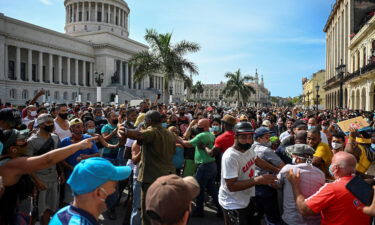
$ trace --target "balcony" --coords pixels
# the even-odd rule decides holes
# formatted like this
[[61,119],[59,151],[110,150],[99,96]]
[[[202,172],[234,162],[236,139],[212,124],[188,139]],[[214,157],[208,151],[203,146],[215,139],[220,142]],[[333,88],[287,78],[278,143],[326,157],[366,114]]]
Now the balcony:
[[345,75],[344,81],[348,81],[358,77],[375,69],[375,61],[372,56],[372,59],[371,57],[370,62],[366,65],[358,70],[357,70],[352,73],[348,73],[346,77]]

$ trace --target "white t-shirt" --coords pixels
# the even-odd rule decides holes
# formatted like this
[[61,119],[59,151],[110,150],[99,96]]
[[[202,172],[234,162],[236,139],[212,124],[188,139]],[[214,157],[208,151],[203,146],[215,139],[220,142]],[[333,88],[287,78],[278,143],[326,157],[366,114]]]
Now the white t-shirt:
[[221,183],[219,191],[219,202],[222,207],[229,210],[246,208],[248,206],[251,197],[255,196],[255,186],[241,191],[231,192],[226,185],[225,179],[239,178],[237,180],[249,180],[255,176],[255,162],[256,154],[253,149],[250,149],[245,152],[241,152],[232,147],[231,147],[225,151],[222,157],[222,166]]
[[323,131],[320,131],[321,135],[321,142],[325,143],[329,145],[327,136],[326,135]]

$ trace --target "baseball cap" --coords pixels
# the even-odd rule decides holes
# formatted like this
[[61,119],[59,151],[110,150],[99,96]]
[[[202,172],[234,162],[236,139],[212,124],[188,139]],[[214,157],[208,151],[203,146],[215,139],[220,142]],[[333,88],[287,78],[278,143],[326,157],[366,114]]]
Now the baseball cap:
[[192,200],[198,195],[200,190],[199,185],[195,179],[190,176],[183,178],[173,174],[171,175],[163,176],[158,178],[149,188],[147,192],[146,199],[146,212],[151,219],[156,223],[153,224],[174,224],[181,220],[184,214],[189,208]]
[[270,136],[270,142],[272,143],[274,143],[280,140],[279,139],[277,136],[272,136],[271,138]]
[[131,173],[131,168],[128,166],[115,166],[109,161],[105,159],[98,157],[94,157],[87,159],[83,160],[75,166],[73,171],[70,177],[67,182],[70,186],[72,190],[75,195],[80,195],[88,193],[93,191],[100,186],[105,183],[109,181],[118,181],[123,180],[129,177]]
[[72,126],[78,124],[83,124],[82,120],[78,119],[79,118],[74,118],[69,121],[69,126]]
[[267,126],[267,127],[271,126],[271,122],[269,120],[265,120],[262,122],[262,126]]
[[222,122],[223,122],[233,126],[236,124],[236,118],[231,115],[227,114],[223,117]]
[[297,155],[313,155],[315,152],[315,150],[311,147],[309,145],[303,144],[294,144],[294,145],[286,147],[286,149],[287,153]]
[[244,120],[248,120],[248,117],[247,116],[242,114],[239,118],[240,121]]
[[272,132],[268,129],[264,127],[261,127],[255,130],[254,139],[255,137],[255,139],[263,136],[263,135],[271,133]]
[[52,115],[44,113],[40,115],[39,115],[37,119],[37,124],[40,125],[44,123],[49,121],[53,122],[53,118]]
[[11,122],[14,128],[15,127],[21,125],[22,123],[21,115],[19,111],[15,109],[10,108],[0,109],[0,120],[2,121]]

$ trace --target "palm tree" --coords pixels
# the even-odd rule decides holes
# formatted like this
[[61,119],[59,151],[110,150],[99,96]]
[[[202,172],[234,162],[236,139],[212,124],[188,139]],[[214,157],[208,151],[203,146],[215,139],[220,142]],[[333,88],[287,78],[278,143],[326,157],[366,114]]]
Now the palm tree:
[[199,44],[193,42],[189,42],[184,40],[174,44],[171,43],[172,33],[160,34],[155,29],[146,29],[145,39],[148,43],[150,48],[148,51],[143,51],[133,56],[129,63],[137,68],[134,74],[135,81],[139,81],[145,78],[149,75],[156,73],[163,74],[164,76],[164,86],[163,91],[164,103],[168,103],[169,95],[169,81],[178,78],[183,79],[185,84],[191,85],[190,78],[185,72],[192,74],[198,74],[198,68],[194,63],[184,58],[184,55],[190,52],[196,52],[200,50]]
[[237,103],[240,103],[240,100],[242,100],[242,103],[246,102],[249,97],[250,97],[251,93],[255,94],[256,93],[255,89],[251,86],[250,85],[246,85],[245,82],[249,82],[255,79],[251,76],[242,76],[240,69],[239,69],[233,73],[229,72],[225,74],[225,77],[229,79],[226,84],[226,86],[223,91],[223,94],[227,97],[232,97],[236,95],[237,99]]

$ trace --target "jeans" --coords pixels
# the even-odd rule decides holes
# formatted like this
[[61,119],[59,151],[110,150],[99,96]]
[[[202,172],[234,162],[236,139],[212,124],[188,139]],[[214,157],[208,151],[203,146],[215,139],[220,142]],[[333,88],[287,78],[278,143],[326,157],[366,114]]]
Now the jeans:
[[123,166],[127,163],[126,162],[124,158],[124,147],[120,147],[117,154],[117,165],[119,166]]
[[139,182],[134,178],[133,183],[133,193],[132,210],[130,222],[130,225],[141,225],[141,183]]
[[212,196],[214,202],[218,209],[218,211],[220,210],[220,206],[218,202],[218,190],[215,184],[215,180],[217,172],[217,167],[216,162],[210,162],[212,163],[207,163],[198,165],[197,170],[195,177],[200,186],[200,192],[196,200],[196,208],[195,210],[200,213],[204,213],[204,208],[205,190],[207,189],[208,193]]
[[277,192],[275,189],[269,186],[265,185],[259,185],[255,187],[256,193],[256,204],[259,210],[265,214],[265,220],[267,225],[279,225],[283,224],[280,214],[279,209],[277,202],[278,201]]

